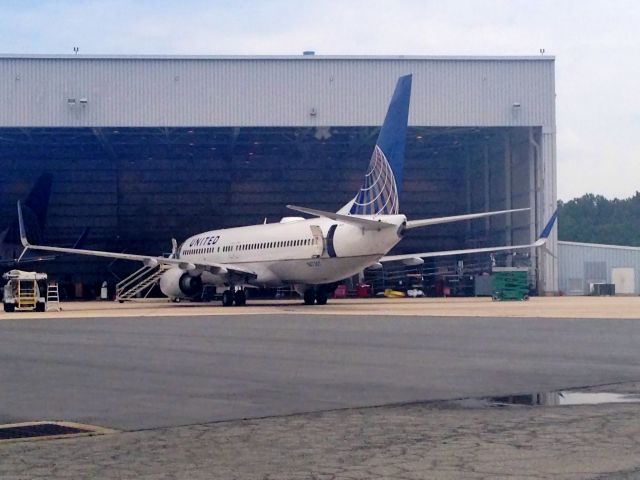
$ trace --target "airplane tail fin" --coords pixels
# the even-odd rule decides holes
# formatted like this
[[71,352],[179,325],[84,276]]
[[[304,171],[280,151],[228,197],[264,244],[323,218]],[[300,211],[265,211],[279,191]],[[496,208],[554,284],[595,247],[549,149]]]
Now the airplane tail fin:
[[336,213],[341,214],[366,215],[399,214],[399,196],[402,184],[402,178],[412,79],[412,75],[405,75],[398,79],[384,122],[380,131],[363,185],[357,195]]

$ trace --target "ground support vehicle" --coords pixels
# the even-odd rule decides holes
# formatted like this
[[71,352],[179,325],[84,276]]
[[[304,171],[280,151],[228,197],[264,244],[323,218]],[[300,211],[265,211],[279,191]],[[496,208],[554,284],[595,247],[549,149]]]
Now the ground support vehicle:
[[44,312],[46,308],[47,274],[35,272],[27,272],[19,270],[11,270],[3,275],[3,279],[7,281],[3,289],[3,304],[5,312],[12,312],[16,310],[23,311],[39,311]]

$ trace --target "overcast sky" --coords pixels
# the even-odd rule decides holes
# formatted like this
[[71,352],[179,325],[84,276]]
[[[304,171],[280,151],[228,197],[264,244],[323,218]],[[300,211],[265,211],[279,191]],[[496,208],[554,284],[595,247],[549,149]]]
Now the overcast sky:
[[74,1],[0,0],[0,53],[71,53],[76,45],[82,54],[298,54],[305,50],[315,50],[317,54],[338,55],[538,55],[541,48],[556,58],[558,181],[558,197],[565,200],[590,192],[623,199],[640,190],[640,2],[621,0],[602,1],[500,0],[433,0],[303,1],[299,0],[257,1],[183,0],[179,1],[123,0]]

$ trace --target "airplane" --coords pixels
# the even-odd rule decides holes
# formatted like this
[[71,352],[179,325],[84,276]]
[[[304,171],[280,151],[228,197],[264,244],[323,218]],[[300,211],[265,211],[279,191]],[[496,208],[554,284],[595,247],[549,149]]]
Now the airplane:
[[309,215],[314,218],[286,217],[279,222],[207,231],[188,238],[179,246],[173,239],[173,253],[168,257],[55,247],[29,244],[23,226],[21,208],[18,202],[22,244],[26,249],[95,256],[138,261],[149,267],[167,266],[159,281],[161,291],[172,300],[193,298],[202,292],[204,284],[226,288],[222,295],[222,306],[246,305],[246,288],[292,286],[303,296],[304,303],[325,305],[335,283],[369,268],[379,268],[383,262],[400,261],[416,264],[429,257],[533,248],[542,246],[547,241],[556,217],[555,213],[537,241],[532,244],[398,255],[387,255],[409,229],[529,210],[525,208],[413,220],[400,213],[398,196],[404,158],[412,76],[408,75],[399,78],[378,137],[362,187],[355,197],[335,213],[291,205],[286,205],[289,209]]
[[[52,184],[52,174],[45,172],[38,177],[26,199],[24,212],[30,235],[41,241],[45,225]],[[18,258],[23,249],[19,237],[19,226],[18,219],[14,219],[0,234],[0,268],[6,270],[16,266]],[[20,262],[23,263],[53,260],[60,255],[22,255]],[[86,238],[89,229],[85,228],[72,248],[80,247]]]

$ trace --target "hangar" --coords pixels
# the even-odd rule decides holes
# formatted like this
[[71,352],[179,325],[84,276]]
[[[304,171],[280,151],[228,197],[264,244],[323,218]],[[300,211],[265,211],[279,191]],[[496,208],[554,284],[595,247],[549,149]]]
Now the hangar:
[[[5,55],[0,57],[0,151],[2,195],[0,209],[0,225],[15,217],[15,201],[23,197],[38,174],[47,171],[54,176],[45,234],[48,244],[70,244],[85,225],[91,228],[87,247],[135,253],[168,252],[172,236],[178,239],[208,229],[278,220],[287,214],[287,202],[333,211],[350,199],[359,187],[395,82],[401,74],[414,74],[401,208],[410,219],[531,206],[530,212],[412,231],[393,253],[524,243],[533,241],[556,207],[556,166],[554,57],[521,57],[239,56],[163,56]],[[47,266],[49,273],[69,281],[96,282],[136,267],[97,259],[67,256]],[[542,293],[558,292],[555,231],[545,251],[531,252],[532,282]]]
[[[640,295],[640,247],[584,243],[580,242],[558,241],[559,255],[559,284],[560,292],[569,295],[580,295],[597,294],[594,290],[594,284],[600,284],[613,285],[615,295]],[[610,294],[610,290],[605,293]]]

